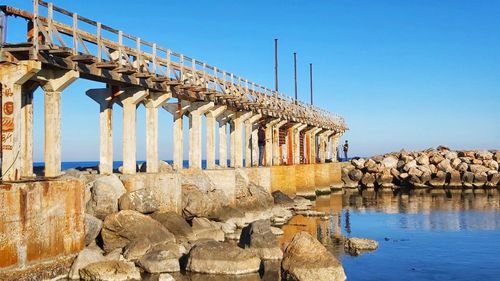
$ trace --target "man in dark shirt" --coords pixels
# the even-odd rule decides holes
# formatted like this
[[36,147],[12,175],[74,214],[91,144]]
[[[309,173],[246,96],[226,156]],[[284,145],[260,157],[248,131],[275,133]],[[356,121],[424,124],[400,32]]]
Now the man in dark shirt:
[[344,146],[343,144],[344,157],[345,155],[344,159],[346,159],[343,161],[348,161],[348,151],[349,145],[347,140],[346,139]]
[[258,133],[258,138],[259,156],[259,166],[262,166],[263,164],[264,149],[266,140],[265,131],[264,126],[260,124],[259,126]]

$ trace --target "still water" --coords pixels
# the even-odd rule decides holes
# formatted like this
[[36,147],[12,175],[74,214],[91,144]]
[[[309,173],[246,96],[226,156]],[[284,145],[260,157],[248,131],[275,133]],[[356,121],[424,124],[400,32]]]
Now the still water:
[[[344,267],[348,280],[500,280],[500,225],[499,198],[497,190],[481,191],[475,193],[458,191],[452,192],[443,191],[431,193],[427,191],[413,192],[378,192],[334,194],[316,199],[314,209],[324,212],[328,215],[321,218],[295,216],[283,229],[285,233],[279,242],[286,243],[298,231],[304,230],[315,236],[333,253],[340,259]],[[355,257],[345,254],[336,241],[340,236],[370,238],[378,241],[379,247],[376,251]]]

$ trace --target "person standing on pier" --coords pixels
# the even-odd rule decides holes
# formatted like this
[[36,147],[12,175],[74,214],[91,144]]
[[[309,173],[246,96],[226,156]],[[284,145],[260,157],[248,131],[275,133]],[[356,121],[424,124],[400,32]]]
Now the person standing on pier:
[[259,125],[258,134],[258,138],[259,156],[259,166],[262,166],[263,164],[263,160],[265,145],[266,139],[264,126],[261,124]]
[[343,161],[348,161],[348,149],[349,147],[348,140],[346,140],[343,146],[344,158],[345,160]]

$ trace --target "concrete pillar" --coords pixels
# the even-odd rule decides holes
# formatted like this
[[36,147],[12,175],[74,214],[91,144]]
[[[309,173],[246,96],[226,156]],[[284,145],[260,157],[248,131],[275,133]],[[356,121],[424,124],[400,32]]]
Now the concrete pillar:
[[337,162],[338,157],[337,153],[338,145],[338,139],[340,138],[341,134],[342,133],[337,133],[333,135],[332,136],[332,162]]
[[23,165],[30,165],[32,168],[32,155],[30,164],[20,160],[26,157],[27,150],[22,148],[23,134],[24,136],[24,147],[32,147],[32,137],[26,135],[24,131],[31,128],[23,127],[23,117],[27,120],[28,116],[23,116],[22,109],[23,84],[36,75],[41,69],[41,63],[33,61],[22,61],[17,64],[4,64],[0,65],[0,77],[2,97],[1,101],[2,109],[2,124],[1,128],[2,138],[2,144],[1,148],[2,160],[1,168],[2,172],[2,180],[7,181],[15,181],[20,179],[22,174]]
[[270,121],[265,124],[265,133],[266,137],[265,150],[265,157],[264,161],[266,166],[272,166],[273,164],[273,129],[274,125],[281,121],[279,120],[281,119],[275,119]]
[[227,167],[228,154],[227,151],[227,124],[229,123],[230,119],[234,114],[235,113],[226,111],[221,116],[217,117],[217,121],[219,125],[218,132],[219,130],[219,166],[225,168]]
[[328,136],[331,132],[329,129],[318,134],[319,138],[319,146],[318,151],[319,159],[320,163],[325,163],[326,161],[326,146],[327,134]]
[[99,116],[100,122],[100,155],[99,168],[100,174],[109,174],[113,173],[113,141],[112,116],[113,96],[120,94],[119,89],[109,87],[102,89],[91,89],[86,91],[86,95],[98,103],[100,107],[100,112]]
[[280,165],[281,163],[280,158],[280,154],[279,133],[279,129],[289,121],[285,120],[282,120],[273,126],[273,165]]
[[166,102],[172,96],[170,92],[161,93],[159,92],[150,92],[148,97],[145,102],[146,112],[146,173],[158,173],[159,171],[158,134],[158,108]]
[[119,97],[123,110],[123,174],[135,174],[137,169],[136,152],[136,110],[138,105],[148,94],[147,90],[139,88],[126,88]]
[[45,176],[48,177],[55,177],[61,175],[61,92],[79,77],[79,73],[77,71],[49,70],[42,70],[37,75],[37,79],[42,82],[42,87],[45,93],[44,98],[44,131],[45,129],[44,148]]
[[[257,166],[258,164],[258,128],[253,124],[263,116],[260,114],[255,114],[245,121],[245,146],[244,144],[245,150],[245,167],[250,167],[253,165]],[[252,163],[257,163],[256,165]]]
[[295,129],[293,138],[294,138],[293,150],[294,150],[293,154],[294,154],[293,160],[293,164],[300,164],[301,161],[300,156],[301,158],[300,147],[300,132],[304,130],[307,126],[306,124],[301,124]]
[[316,137],[317,133],[322,129],[317,127],[312,127],[306,131],[306,159],[308,164],[312,164],[316,163]]
[[231,144],[231,159],[230,163],[231,167],[239,168],[237,167],[243,167],[243,157],[242,152],[243,148],[242,137],[242,123],[246,120],[252,116],[252,112],[236,112],[234,116],[231,120],[231,128],[230,132]]
[[288,128],[287,132],[286,147],[286,151],[287,155],[286,159],[287,165],[291,165],[295,162],[294,160],[296,152],[297,152],[295,148],[296,144],[296,140],[295,137],[297,128],[301,126],[303,124],[299,123],[296,123]]
[[334,134],[335,136],[335,131],[333,130],[331,130],[329,134],[328,134],[326,138],[327,144],[326,158],[330,160],[332,162],[334,162],[333,155],[333,147],[334,149],[333,142],[332,143]]
[[202,123],[201,116],[203,115],[214,106],[214,102],[196,102],[192,103],[188,110],[189,112],[189,151],[189,167],[191,168],[202,169],[202,130],[201,132]]
[[215,169],[216,165],[215,163],[216,157],[216,151],[215,147],[216,143],[216,129],[215,127],[217,118],[227,109],[227,106],[216,106],[208,111],[207,110],[206,117],[207,128],[206,130],[207,134],[206,143],[206,150],[207,154],[206,159],[207,165],[207,169]]
[[186,113],[188,108],[190,106],[188,102],[179,100],[177,103],[168,103],[162,107],[173,115],[173,170],[181,170],[183,167],[183,117]]
[[34,176],[33,167],[33,144],[34,140],[33,135],[33,98],[34,92],[39,85],[34,81],[29,81],[22,85],[22,93],[21,116],[22,124],[21,147],[21,155],[23,155],[22,159],[21,168],[21,177],[26,178],[31,178]]

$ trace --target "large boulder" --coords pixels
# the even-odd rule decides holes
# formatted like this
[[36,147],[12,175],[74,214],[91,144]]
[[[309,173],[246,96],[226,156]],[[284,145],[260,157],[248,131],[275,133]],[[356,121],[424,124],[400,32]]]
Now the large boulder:
[[378,247],[378,242],[374,240],[363,238],[352,237],[344,240],[344,250],[350,254],[354,256],[356,256],[365,251],[372,251],[377,249]]
[[456,170],[462,173],[467,171],[469,167],[469,166],[466,162],[461,162],[457,167],[456,169],[458,169]]
[[469,167],[470,171],[475,174],[486,172],[488,172],[490,169],[484,166],[476,164],[470,164]]
[[429,159],[429,157],[425,154],[421,154],[416,160],[419,165],[423,165],[426,166],[430,164]]
[[492,153],[488,151],[477,151],[475,156],[476,156],[477,159],[482,160],[489,160],[493,159],[493,153]]
[[132,210],[124,210],[117,213],[110,215],[105,219],[101,235],[103,239],[104,249],[107,253],[118,248],[122,248],[129,244],[133,240],[141,238],[148,238],[152,244],[156,244],[164,242],[175,242],[175,237],[159,222],[147,216]]
[[487,183],[486,182],[486,186],[491,187],[495,187],[499,186],[500,180],[500,173],[494,173],[489,176],[489,179]]
[[119,206],[120,210],[134,210],[144,214],[152,213],[160,209],[161,202],[157,198],[155,193],[152,189],[144,188],[132,192],[128,192],[122,195],[119,200]]
[[298,232],[293,238],[286,248],[284,253],[284,257],[282,263],[282,275],[284,280],[313,281],[320,281],[324,280],[333,281],[341,281],[346,279],[346,275],[340,262],[318,241],[306,232]]
[[271,194],[274,200],[274,203],[280,205],[293,205],[294,201],[292,201],[294,200],[284,193],[278,190],[279,191],[275,191]]
[[398,159],[392,156],[387,156],[389,157],[385,157],[381,162],[384,167],[388,169],[395,168],[396,168],[398,163]]
[[473,185],[476,187],[483,187],[486,183],[488,181],[488,177],[486,172],[481,172],[479,173],[475,173],[474,176],[474,180]]
[[87,246],[93,242],[99,234],[102,228],[103,222],[99,219],[89,214],[85,214],[84,220],[85,232],[85,245]]
[[264,210],[269,208],[274,205],[274,199],[267,191],[267,190],[262,187],[252,183],[249,183],[245,188],[240,190],[240,191],[236,196],[236,206],[241,209],[246,210]]
[[271,225],[270,220],[259,220],[254,222],[243,228],[239,241],[239,245],[244,248],[248,248],[256,253],[261,259],[266,260],[275,260],[280,259],[284,256],[282,252],[278,245],[278,242],[276,238],[271,229]]
[[429,184],[433,187],[440,188],[444,186],[446,182],[447,173],[442,171],[438,171],[434,176],[429,182]]
[[444,173],[450,172],[454,170],[451,165],[451,163],[449,159],[445,159],[443,160],[436,165],[438,166],[436,166],[439,171],[446,172]]
[[437,165],[442,161],[445,159],[442,155],[438,153],[434,153],[430,159],[430,163],[436,165]]
[[123,254],[126,259],[131,261],[136,260],[140,258],[146,254],[153,246],[151,242],[148,238],[139,238],[132,241],[126,246],[125,246],[123,250]]
[[[158,162],[158,169],[159,173],[168,173],[173,171],[173,170],[172,166],[167,163],[167,162],[160,160]],[[147,172],[147,162],[144,162],[140,167],[139,171],[144,173]]]
[[202,170],[196,169],[183,169],[181,175],[181,183],[183,187],[186,186],[194,186],[199,190],[204,193],[208,192],[213,191],[216,189],[214,184],[210,179]]
[[462,186],[462,182],[461,175],[459,171],[453,171],[447,174],[449,175],[447,176],[449,179],[448,186],[451,188],[455,188],[460,187]]
[[224,232],[218,224],[209,220],[205,218],[194,218],[192,221],[192,230],[194,234],[197,239],[210,239],[218,241],[224,241],[225,236]]
[[408,172],[413,169],[416,169],[417,165],[417,164],[416,160],[411,160],[405,164],[403,168],[403,171]]
[[180,271],[180,266],[179,261],[177,256],[172,253],[168,251],[162,250],[156,250],[148,253],[142,257],[136,263],[147,272],[152,274],[168,272],[176,272]]
[[80,270],[80,276],[81,280],[90,281],[126,281],[141,280],[141,277],[139,269],[135,267],[134,263],[130,262],[120,261],[103,261],[99,262],[93,263],[81,269]]
[[349,176],[349,170],[343,167],[342,169],[341,178],[341,179],[344,184],[344,188],[357,188],[358,186],[358,181],[353,181]]
[[85,267],[90,264],[97,262],[106,261],[119,260],[120,254],[116,252],[111,253],[106,256],[103,255],[103,251],[95,245],[93,246],[84,248],[78,255],[76,259],[74,260],[69,273],[68,278],[72,280],[80,279],[80,275],[79,270]]
[[216,218],[220,215],[220,211],[224,206],[228,205],[228,200],[223,191],[219,190],[214,190],[205,192],[199,189],[194,185],[182,185],[182,213],[185,218],[189,219],[195,217],[201,217]]
[[483,161],[484,165],[485,166],[491,170],[498,171],[499,167],[499,165],[497,161],[493,160],[485,160]]
[[393,187],[393,182],[392,184],[393,178],[393,177],[389,170],[385,169],[382,173],[377,174],[377,183],[379,186],[387,188],[388,187]]
[[367,159],[369,160],[365,161],[364,166],[367,172],[374,173],[378,172],[379,171],[379,167],[377,163],[372,159]]
[[193,272],[212,274],[228,274],[232,275],[252,273],[259,270],[261,262],[260,258],[253,253],[249,251],[232,244],[214,241],[204,241],[196,244],[192,247],[188,255],[186,270]]
[[376,185],[374,184],[376,180],[374,174],[370,173],[365,173],[362,178],[361,181],[362,185],[368,188],[372,188]]
[[357,169],[363,169],[364,167],[365,162],[366,160],[361,158],[359,159],[353,159],[351,160],[351,164]]
[[186,221],[183,217],[173,212],[157,212],[150,215],[153,219],[159,222],[170,232],[175,236],[177,240],[191,241],[197,239],[190,225]]
[[95,180],[91,189],[91,197],[87,205],[87,212],[92,215],[102,220],[103,220],[109,215],[118,212],[118,201],[121,196],[127,192],[123,184],[117,176],[113,174],[110,175],[100,176]]
[[470,188],[473,187],[474,175],[474,173],[470,172],[464,172],[462,176],[462,180],[463,186]]
[[356,169],[354,169],[350,171],[349,174],[348,173],[350,179],[357,182],[360,181],[363,176],[363,174],[360,170]]

